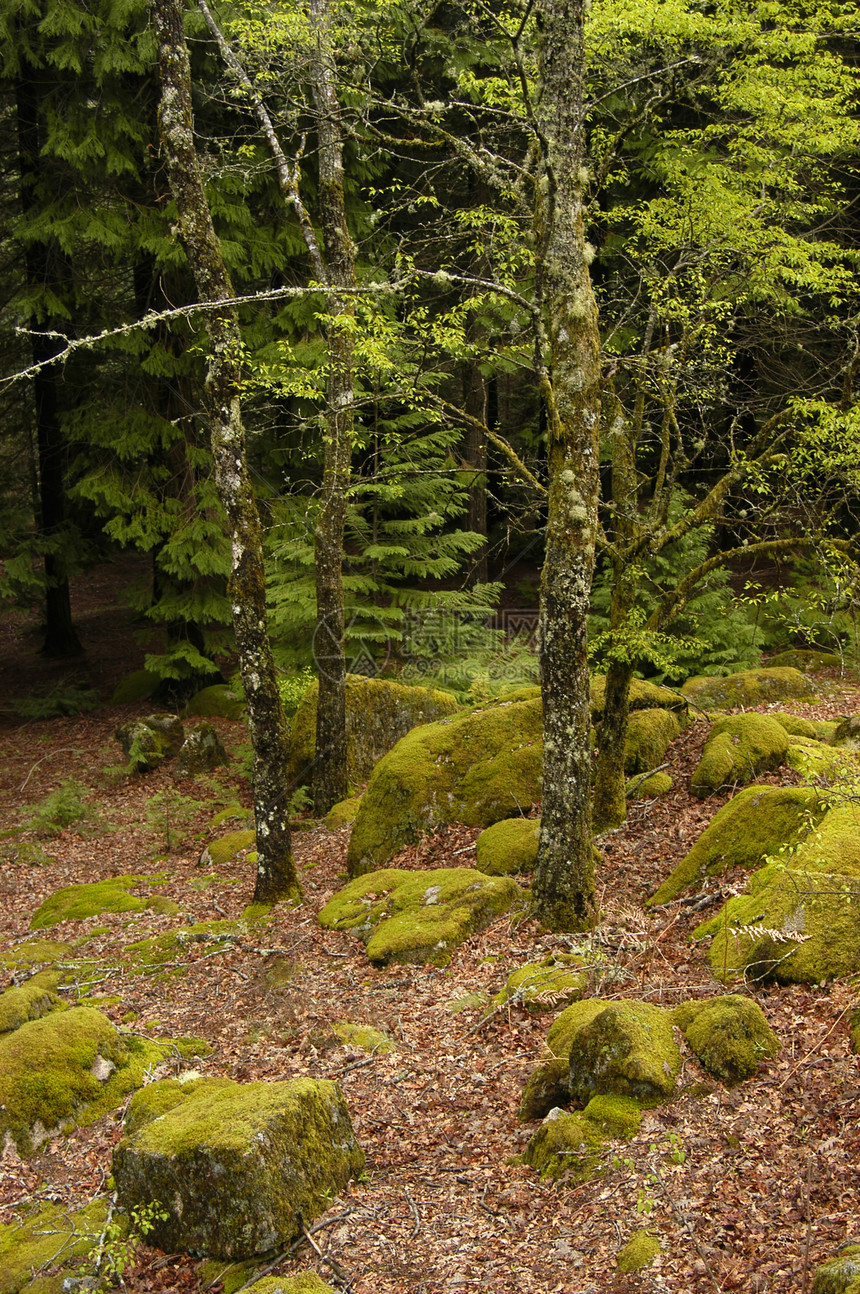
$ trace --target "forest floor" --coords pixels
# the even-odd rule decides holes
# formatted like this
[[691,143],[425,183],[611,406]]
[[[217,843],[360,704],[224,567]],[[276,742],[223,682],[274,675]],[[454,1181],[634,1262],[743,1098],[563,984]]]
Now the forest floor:
[[[608,1147],[600,1176],[580,1186],[553,1185],[514,1161],[537,1126],[516,1120],[525,1079],[541,1058],[552,1013],[531,1016],[520,1007],[497,1011],[484,1024],[480,1007],[452,1012],[459,998],[497,993],[513,970],[540,952],[579,944],[503,918],[459,948],[448,967],[371,966],[357,940],[321,929],[316,914],[343,881],[348,831],[315,827],[296,835],[296,859],[305,895],[300,908],[276,907],[269,922],[216,956],[199,944],[179,951],[168,975],[139,973],[122,953],[130,942],[189,921],[238,918],[253,896],[254,868],[240,857],[208,882],[199,862],[214,806],[249,791],[237,762],[247,738],[243,725],[216,721],[234,762],[216,775],[174,784],[167,770],[132,778],[122,775],[115,725],[149,708],[103,706],[90,715],[21,723],[4,703],[0,721],[0,826],[13,827],[66,778],[75,776],[99,817],[41,842],[50,860],[41,865],[3,864],[0,946],[25,941],[36,905],[61,886],[128,873],[167,872],[166,894],[180,905],[183,916],[110,914],[45,930],[52,939],[89,939],[82,952],[102,969],[79,987],[114,1020],[150,1037],[199,1035],[213,1047],[200,1070],[241,1080],[278,1080],[300,1075],[338,1080],[367,1159],[366,1172],[318,1219],[312,1234],[270,1268],[280,1274],[313,1268],[336,1288],[360,1294],[509,1294],[626,1294],[638,1291],[806,1292],[815,1267],[860,1235],[860,1059],[850,1050],[849,1019],[858,996],[855,982],[751,989],[783,1045],[754,1079],[728,1091],[709,1078],[688,1054],[677,1100],[645,1114],[638,1136]],[[643,903],[686,852],[728,796],[696,801],[686,788],[708,725],[697,721],[670,749],[674,790],[659,800],[637,804],[624,828],[604,837],[599,883],[604,922],[591,941],[598,962],[591,993],[667,1004],[723,991],[688,935],[703,916],[678,903],[649,913]],[[0,1222],[34,1200],[56,1201],[73,1210],[105,1190],[123,1113],[47,1142],[28,1160],[8,1150],[0,1166]],[[80,612],[95,677],[108,696],[115,677],[142,663],[125,619],[102,603],[111,581],[92,586]],[[140,1246],[124,1277],[130,1293],[201,1290],[197,1260]],[[52,667],[33,662],[34,626],[7,622],[0,632],[0,683],[7,698],[31,691]],[[454,826],[399,855],[396,865],[413,868],[469,865],[477,831]],[[860,686],[831,674],[817,676],[820,700],[786,706],[796,713],[827,719],[860,710]],[[664,1253],[646,1270],[623,1276],[615,1263],[623,1242],[645,1225],[660,1239]],[[397,1046],[386,1056],[341,1045],[331,1026],[342,1019],[385,1029]],[[718,878],[723,894],[744,883],[738,871]],[[766,781],[794,781],[785,769]]]

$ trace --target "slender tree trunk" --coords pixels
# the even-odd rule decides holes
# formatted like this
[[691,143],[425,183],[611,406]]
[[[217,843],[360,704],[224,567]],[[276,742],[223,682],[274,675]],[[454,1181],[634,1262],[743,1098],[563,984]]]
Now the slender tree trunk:
[[468,581],[470,585],[486,583],[488,579],[487,526],[487,491],[486,487],[487,447],[486,433],[481,425],[489,422],[487,385],[476,362],[468,361],[465,366],[464,381],[464,410],[474,420],[467,423],[465,442],[465,456],[467,464],[473,473],[469,488],[469,530],[482,536],[484,543],[469,556]]
[[626,818],[626,793],[625,754],[629,709],[629,690],[635,667],[630,663],[612,661],[607,672],[603,715],[598,734],[599,753],[593,799],[593,822],[596,831],[604,831],[620,825]]
[[542,350],[549,355],[549,369],[542,381],[547,417],[549,487],[546,553],[541,583],[540,656],[544,719],[542,825],[533,892],[534,913],[544,925],[553,930],[584,929],[593,922],[595,905],[591,807],[590,692],[587,653],[587,621],[597,533],[598,453],[601,389],[600,348],[597,314],[585,253],[582,206],[584,185],[583,88],[584,70],[583,23],[585,0],[539,0],[538,13],[541,21],[540,98],[537,113],[540,151],[536,179],[536,214],[537,286],[548,333]]
[[315,40],[311,66],[319,145],[319,196],[328,283],[328,359],[329,369],[322,501],[315,534],[315,562],[317,609],[315,652],[319,678],[313,794],[315,814],[322,815],[348,794],[347,773],[346,665],[344,635],[344,596],[342,567],[347,493],[349,488],[354,424],[353,335],[354,300],[349,291],[355,287],[354,247],[346,219],[340,107],[336,91],[336,71],[331,47],[328,0],[311,0],[310,8]]
[[[40,370],[33,379],[39,492],[38,527],[44,547],[45,597],[45,636],[42,651],[50,657],[70,658],[81,654],[83,649],[72,619],[67,564],[62,550],[66,520],[66,447],[60,423],[59,381],[60,373],[57,366],[51,365]],[[23,72],[15,80],[22,210],[26,218],[34,212],[38,201],[36,190],[42,165],[39,116],[40,87],[36,78],[41,74],[34,70],[29,77]],[[53,274],[56,259],[44,242],[28,240],[23,251],[27,284],[33,291],[58,290]],[[31,349],[34,364],[43,363],[58,354],[62,344],[50,336],[50,321],[32,323]]]
[[[229,589],[242,680],[247,701],[254,757],[253,775],[258,861],[255,901],[266,902],[300,897],[291,847],[285,774],[289,738],[266,627],[266,598],[261,529],[246,462],[245,439],[238,397],[241,345],[236,308],[226,305],[207,314],[210,345],[206,390],[217,485],[230,530],[233,560]],[[201,302],[227,301],[233,294],[208,206],[194,144],[189,57],[183,31],[181,0],[153,0],[162,96],[159,117],[162,148],[177,209],[180,235],[185,245]]]

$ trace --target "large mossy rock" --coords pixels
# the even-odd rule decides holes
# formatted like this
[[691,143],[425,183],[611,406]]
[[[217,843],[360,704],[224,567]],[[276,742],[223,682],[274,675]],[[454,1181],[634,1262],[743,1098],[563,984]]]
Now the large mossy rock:
[[860,964],[860,806],[850,803],[831,808],[818,824],[794,850],[754,872],[744,894],[731,899],[720,913],[701,925],[694,933],[695,938],[712,937],[708,960],[715,975],[724,982],[742,976],[748,980],[819,983],[858,972]]
[[810,682],[799,670],[789,667],[778,667],[746,670],[721,677],[694,676],[682,685],[682,694],[698,707],[705,710],[731,710],[741,707],[754,707],[763,703],[780,701],[791,698],[809,697],[814,691]]
[[652,906],[670,902],[684,890],[699,883],[707,876],[713,876],[738,865],[749,868],[759,867],[768,856],[777,853],[781,847],[794,845],[824,815],[825,807],[817,792],[807,787],[750,786],[741,791],[719,810],[692,848],[649,901]]
[[185,739],[184,729],[180,718],[174,714],[152,714],[140,720],[131,721],[118,727],[115,733],[130,767],[133,771],[144,772],[155,769],[178,753]]
[[537,860],[541,818],[529,819],[517,817],[502,820],[489,827],[478,836],[476,843],[476,868],[487,875],[514,875],[533,871]]
[[96,1289],[95,1262],[91,1256],[97,1249],[108,1215],[108,1200],[104,1197],[93,1201],[77,1212],[71,1212],[62,1205],[44,1204],[21,1219],[0,1227],[0,1294],[61,1294],[65,1291]]
[[810,649],[797,648],[785,650],[770,658],[768,662],[768,668],[791,667],[803,672],[828,668],[841,668],[843,664],[843,658],[837,653],[827,651],[823,649]]
[[37,909],[31,921],[31,929],[41,929],[67,920],[84,920],[103,913],[136,912],[148,910],[166,914],[176,914],[181,910],[176,903],[162,895],[134,896],[130,890],[149,884],[165,884],[165,874],[148,875],[124,875],[97,882],[85,883],[64,887],[50,895]]
[[[151,1084],[131,1101],[129,1111],[135,1129],[114,1150],[113,1167],[119,1201],[126,1211],[159,1203],[167,1217],[157,1217],[147,1240],[169,1252],[181,1250],[228,1260],[241,1260],[282,1248],[301,1232],[302,1225],[319,1215],[364,1164],[341,1090],[330,1081],[299,1078],[284,1082],[239,1084],[226,1079],[166,1080]],[[163,1095],[166,1084],[175,1103],[166,1110]]]
[[369,960],[381,966],[391,961],[446,966],[454,949],[472,933],[481,929],[522,899],[523,893],[515,881],[506,877],[491,878],[469,868],[439,869],[419,872],[387,868],[354,879],[333,897],[318,916],[322,926],[352,933],[365,943]]
[[747,713],[720,718],[713,724],[700,761],[691,779],[691,792],[702,799],[727,786],[743,785],[752,781],[763,772],[775,770],[784,762],[789,746],[789,735],[775,719],[755,713]]
[[[347,779],[354,788],[367,781],[377,762],[416,726],[428,724],[458,711],[458,702],[452,694],[441,690],[409,686],[385,680],[348,674],[346,682],[347,748]],[[293,719],[291,743],[287,772],[288,781],[295,786],[309,785],[315,756],[316,718],[319,685],[315,680],[307,689]]]
[[33,976],[24,984],[10,988],[0,995],[0,1034],[9,1032],[32,1020],[39,1019],[58,1009],[63,1009],[64,1004],[54,991],[60,982],[61,976],[58,972],[44,971]]
[[841,1254],[818,1267],[814,1273],[811,1288],[813,1294],[860,1294],[860,1245],[852,1244],[846,1246]]
[[728,994],[717,998],[683,1003],[673,1013],[674,1024],[683,1032],[687,1042],[706,1070],[730,1087],[754,1076],[762,1060],[773,1057],[779,1050],[779,1039],[770,1027],[760,1007],[750,999],[736,994]]
[[554,1107],[547,1115],[530,1140],[523,1155],[523,1162],[536,1169],[543,1179],[558,1180],[563,1178],[572,1183],[582,1182],[593,1176],[597,1170],[604,1138],[595,1124],[581,1113],[569,1113]]
[[680,735],[681,725],[675,712],[660,707],[635,710],[629,714],[625,751],[625,771],[628,775],[648,772],[658,767],[663,761],[669,744]]
[[228,762],[228,756],[215,727],[210,723],[201,723],[188,734],[179,750],[173,772],[176,779],[194,776],[211,771]]
[[[677,691],[639,678],[633,678],[630,683],[628,704],[631,713],[644,709],[659,708],[670,710],[677,714],[682,724],[687,721],[688,707],[685,697]],[[590,694],[592,720],[596,723],[602,719],[605,702],[606,677],[598,674],[591,679]]]
[[205,718],[219,717],[235,721],[245,717],[246,706],[240,683],[233,687],[223,683],[208,686],[194,694],[186,704],[184,714],[191,716],[197,716]]
[[830,740],[832,746],[853,751],[860,751],[860,715],[852,715],[841,720],[838,725]]
[[401,848],[443,824],[457,820],[471,826],[489,826],[516,813],[526,813],[540,797],[542,750],[542,716],[540,699],[495,705],[413,729],[377,764],[361,802],[350,839],[346,864],[352,877],[382,866]]
[[145,1067],[162,1059],[166,1049],[136,1038],[124,1038],[108,1018],[93,1008],[80,1006],[61,1011],[27,1023],[0,1037],[0,1142],[13,1141],[21,1154],[29,1153],[54,1129],[87,1123],[119,1105],[142,1081]]
[[572,1098],[585,1103],[598,1094],[629,1096],[645,1107],[659,1104],[672,1097],[681,1065],[681,1055],[673,1036],[671,1012],[652,1004],[635,1001],[601,1003],[602,1008],[589,1023],[576,1031],[571,1043],[569,1088]]

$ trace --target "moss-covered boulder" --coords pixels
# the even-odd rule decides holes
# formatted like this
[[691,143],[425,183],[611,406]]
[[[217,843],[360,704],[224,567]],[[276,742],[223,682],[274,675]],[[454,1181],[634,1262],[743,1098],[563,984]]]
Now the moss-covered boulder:
[[569,1061],[567,1057],[556,1057],[543,1061],[532,1071],[525,1085],[517,1117],[522,1122],[527,1122],[537,1118],[542,1118],[552,1109],[565,1103],[570,1099],[569,1082]]
[[64,1004],[54,991],[62,978],[58,972],[45,971],[35,975],[24,984],[11,988],[0,994],[0,1034],[9,1032],[32,1020],[38,1019],[58,1009],[62,1009]]
[[588,971],[582,960],[574,954],[551,954],[541,962],[524,964],[510,975],[504,988],[495,999],[496,1005],[513,1004],[523,1004],[529,1011],[537,1012],[555,1009],[560,1005],[579,1000],[585,991],[588,978]]
[[647,777],[635,777],[628,780],[626,788],[626,798],[635,800],[658,797],[666,794],[673,788],[673,778],[664,771],[658,771]]
[[314,1272],[304,1272],[289,1276],[267,1276],[245,1288],[248,1294],[336,1294],[335,1289]]
[[805,672],[827,668],[841,668],[843,662],[840,654],[822,649],[810,649],[796,648],[783,651],[770,658],[768,662],[768,668],[789,667]]
[[98,882],[86,883],[64,887],[50,895],[37,909],[31,921],[31,929],[42,929],[62,921],[87,919],[103,913],[153,911],[169,914],[179,913],[180,909],[176,903],[162,895],[152,894],[140,898],[129,891],[142,886],[165,884],[165,874],[148,875],[123,875]]
[[[682,724],[686,723],[688,714],[688,706],[686,698],[676,690],[634,677],[630,682],[629,697],[629,708],[631,713],[650,708],[661,708],[675,712]],[[606,677],[598,674],[591,679],[591,710],[593,722],[597,723],[602,719],[605,701]]]
[[841,720],[838,725],[830,740],[832,746],[855,751],[860,750],[860,715],[852,715]]
[[797,668],[781,667],[745,670],[722,677],[697,676],[689,679],[682,686],[682,694],[702,710],[732,710],[741,707],[754,707],[763,703],[809,697],[814,691],[810,682]]
[[337,830],[352,823],[357,815],[361,801],[361,796],[352,796],[335,804],[324,818],[325,826],[330,830]]
[[187,702],[184,712],[185,716],[197,716],[205,718],[219,717],[229,720],[239,720],[244,717],[246,707],[240,684],[234,687],[227,684],[213,684],[199,691]]
[[725,982],[741,975],[748,980],[817,983],[858,972],[860,962],[860,806],[849,803],[831,809],[801,843],[782,860],[771,861],[751,876],[745,894],[730,899],[722,911],[696,929],[694,938],[713,938],[708,957],[715,975]]
[[602,1094],[592,1097],[583,1110],[583,1116],[591,1121],[605,1137],[629,1139],[636,1135],[641,1125],[642,1109],[638,1102],[629,1097],[623,1096]]
[[129,766],[133,771],[144,772],[153,770],[177,754],[186,737],[180,717],[172,714],[154,714],[116,727],[115,736],[120,743]]
[[729,994],[717,998],[683,1003],[673,1013],[674,1022],[683,1033],[690,1048],[697,1056],[706,1070],[730,1087],[754,1076],[762,1060],[773,1057],[779,1050],[779,1039],[771,1029],[760,1007],[749,998],[734,994]]
[[161,681],[158,675],[145,669],[139,669],[131,672],[123,677],[117,685],[111,697],[110,704],[115,705],[131,704],[147,699],[153,695]]
[[812,1294],[860,1294],[860,1245],[850,1244],[845,1247],[841,1254],[818,1267],[813,1275],[812,1286]]
[[229,758],[215,727],[210,723],[201,723],[188,734],[178,752],[173,773],[177,779],[195,776],[212,770],[227,763]]
[[332,1027],[335,1034],[345,1045],[356,1047],[371,1054],[384,1055],[395,1050],[395,1045],[388,1035],[382,1031],[368,1025],[357,1024],[347,1021],[339,1021],[334,1023]]
[[523,1162],[536,1169],[543,1179],[558,1180],[563,1178],[573,1183],[584,1181],[595,1175],[600,1163],[603,1138],[595,1124],[580,1113],[567,1113],[555,1107],[546,1116],[530,1140],[523,1155]]
[[350,838],[347,859],[349,873],[354,876],[384,865],[399,849],[445,823],[459,821],[474,826],[489,826],[516,813],[525,813],[539,800],[542,756],[542,719],[539,699],[491,706],[412,729],[376,766],[365,793]]
[[343,1095],[333,1082],[300,1078],[285,1082],[241,1084],[222,1079],[199,1079],[183,1084],[167,1079],[182,1099],[166,1111],[161,1109],[148,1121],[141,1121],[141,1111],[149,1110],[157,1083],[147,1086],[129,1105],[137,1130],[123,1139],[114,1151],[113,1168],[119,1201],[126,1210],[159,1203],[167,1217],[158,1217],[148,1239],[167,1251],[183,1250],[235,1261],[280,1249],[301,1232],[302,1225],[327,1209],[331,1200],[363,1166],[364,1156],[356,1140]]
[[166,1049],[136,1038],[124,1038],[107,1017],[92,1007],[78,1006],[31,1021],[0,1037],[0,1142],[14,1141],[20,1153],[29,1153],[54,1129],[89,1122],[117,1106],[142,1080],[145,1067],[162,1059]]
[[201,853],[198,865],[204,868],[213,868],[222,867],[236,857],[241,851],[252,850],[256,847],[256,834],[254,828],[248,828],[228,832],[208,843]]
[[658,707],[636,710],[629,715],[625,751],[625,772],[629,774],[644,773],[656,768],[663,762],[670,743],[680,735],[681,727],[678,717],[673,711]]
[[324,927],[351,932],[365,943],[369,959],[380,966],[392,961],[443,966],[449,962],[454,949],[473,932],[479,931],[523,898],[517,882],[506,877],[490,878],[471,868],[453,868],[418,872],[387,868],[352,880],[328,902],[318,917]]
[[784,761],[789,745],[789,735],[775,719],[752,712],[720,718],[713,724],[700,761],[691,779],[691,792],[702,799],[725,787],[749,783],[760,774],[778,768]]
[[791,846],[803,837],[823,816],[826,808],[816,791],[805,787],[750,786],[742,790],[715,814],[709,825],[650,901],[654,905],[670,902],[684,890],[735,866],[757,868],[770,855],[776,854],[783,846]]
[[640,1229],[634,1233],[622,1247],[617,1256],[617,1265],[620,1272],[629,1273],[649,1266],[662,1251],[661,1243],[657,1237],[645,1229]]
[[534,871],[537,859],[540,830],[540,818],[529,819],[521,817],[502,819],[479,834],[476,844],[476,868],[487,875],[512,875]]
[[601,1003],[603,1009],[587,1024],[575,1033],[570,1048],[570,1091],[573,1098],[584,1103],[597,1094],[612,1094],[628,1096],[645,1106],[658,1104],[672,1097],[681,1065],[680,1052],[673,1036],[671,1012],[652,1004],[635,1001]]
[[44,1204],[23,1218],[0,1227],[0,1294],[59,1294],[63,1291],[95,1288],[94,1273],[95,1263],[89,1256],[98,1246],[98,1240],[107,1220],[108,1204],[104,1197],[93,1201],[80,1210],[72,1212],[60,1205]]
[[815,724],[805,717],[777,711],[773,711],[771,715],[791,736],[796,736],[811,740],[819,740],[818,734]]
[[[347,729],[347,777],[351,786],[356,787],[367,781],[376,763],[416,726],[431,723],[459,710],[458,701],[451,693],[424,687],[414,687],[376,678],[348,675],[346,685]],[[301,786],[310,783],[315,754],[318,682],[314,681],[306,691],[293,719],[291,745],[286,774],[292,785]]]

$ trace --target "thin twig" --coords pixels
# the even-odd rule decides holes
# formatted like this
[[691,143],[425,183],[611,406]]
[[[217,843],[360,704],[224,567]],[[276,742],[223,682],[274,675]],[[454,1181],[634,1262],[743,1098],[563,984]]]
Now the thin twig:
[[805,1207],[807,1218],[807,1224],[804,1248],[801,1287],[801,1294],[807,1294],[809,1270],[809,1256],[812,1227],[811,1194],[811,1187],[814,1158],[810,1150],[808,1157],[805,1191]]
[[777,1090],[780,1091],[790,1080],[806,1063],[816,1050],[824,1044],[833,1032],[844,1016],[852,1007],[847,1005],[840,1013],[826,1034],[813,1046],[790,1072],[782,1082]]
[[417,1208],[409,1193],[408,1188],[404,1188],[404,1194],[414,1218],[414,1227],[410,1238],[413,1239],[419,1234],[420,1228],[420,1219]]
[[717,1281],[707,1257],[699,1241],[685,1216],[679,1208],[664,1181],[658,1166],[654,1164],[653,1169],[654,1178],[662,1189],[676,1217],[687,1233],[695,1248],[717,1293],[724,1294]]

